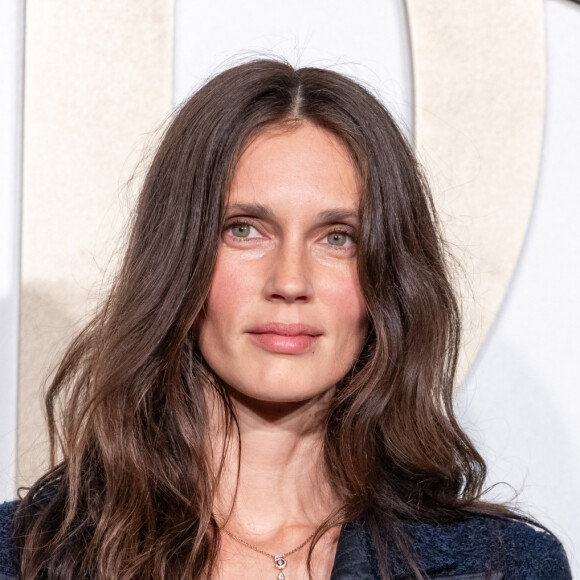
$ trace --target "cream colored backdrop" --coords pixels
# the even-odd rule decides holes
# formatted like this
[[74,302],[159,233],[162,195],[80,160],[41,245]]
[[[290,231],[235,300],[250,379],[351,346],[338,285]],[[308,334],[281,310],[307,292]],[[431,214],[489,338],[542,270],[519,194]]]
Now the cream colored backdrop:
[[545,93],[545,52],[543,6],[541,0],[512,0],[499,4],[485,0],[475,2],[407,0],[412,44],[415,90],[415,133],[418,152],[429,171],[438,207],[446,227],[446,236],[465,271],[457,280],[462,293],[466,333],[460,376],[464,375],[486,336],[504,296],[521,248],[534,197],[541,151]]
[[104,272],[110,261],[127,212],[124,186],[139,156],[141,147],[171,110],[173,4],[171,0],[143,0],[128,2],[100,2],[96,0],[28,0],[26,12],[26,49],[21,299],[20,388],[18,431],[18,482],[31,482],[40,472],[46,460],[46,437],[40,403],[40,386],[50,365],[56,361],[65,344],[86,318],[98,297]]

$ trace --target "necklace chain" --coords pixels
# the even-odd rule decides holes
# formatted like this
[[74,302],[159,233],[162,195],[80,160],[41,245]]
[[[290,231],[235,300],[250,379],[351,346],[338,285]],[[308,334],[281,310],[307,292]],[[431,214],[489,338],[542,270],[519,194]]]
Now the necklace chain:
[[290,551],[286,552],[281,556],[277,556],[269,553],[257,547],[252,545],[225,529],[223,529],[224,532],[239,542],[254,550],[263,554],[271,558],[277,559],[278,558],[290,555],[297,551],[301,548],[315,535],[316,531],[311,534],[304,542],[297,547]]
[[277,577],[280,580],[285,580],[285,576],[282,571],[287,565],[286,557],[294,553],[304,546],[315,534],[316,530],[301,544],[292,550],[278,555],[271,554],[263,550],[256,546],[254,546],[246,541],[230,532],[224,528],[220,529],[235,540],[257,552],[261,553],[273,559],[275,568],[280,571]]

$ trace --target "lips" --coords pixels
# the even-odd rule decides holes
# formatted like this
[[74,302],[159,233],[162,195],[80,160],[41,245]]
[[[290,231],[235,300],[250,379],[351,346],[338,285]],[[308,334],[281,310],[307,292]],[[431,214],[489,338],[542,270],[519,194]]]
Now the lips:
[[267,351],[285,354],[301,354],[311,350],[319,336],[323,334],[322,331],[312,326],[303,324],[289,324],[271,322],[253,327],[247,331],[254,344]]
[[246,331],[255,334],[263,334],[261,333],[277,334],[283,336],[297,336],[301,335],[316,336],[323,334],[320,330],[312,326],[301,324],[291,324],[270,322],[265,324],[259,325],[252,328]]

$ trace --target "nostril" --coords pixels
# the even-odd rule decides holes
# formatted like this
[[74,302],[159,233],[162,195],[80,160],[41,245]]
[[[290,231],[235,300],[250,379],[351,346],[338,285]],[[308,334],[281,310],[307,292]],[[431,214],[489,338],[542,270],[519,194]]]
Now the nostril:
[[293,302],[298,301],[303,301],[305,302],[309,300],[307,295],[292,296],[290,295],[286,296],[279,294],[275,294],[275,293],[270,295],[270,299],[273,300],[280,300]]

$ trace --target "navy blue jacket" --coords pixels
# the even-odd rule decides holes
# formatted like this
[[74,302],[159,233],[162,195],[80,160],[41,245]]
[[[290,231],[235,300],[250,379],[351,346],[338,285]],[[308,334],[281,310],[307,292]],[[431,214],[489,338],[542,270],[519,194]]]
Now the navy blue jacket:
[[[420,564],[429,578],[455,580],[567,580],[572,578],[568,561],[562,545],[551,535],[522,522],[487,516],[477,516],[467,520],[438,525],[421,523],[406,524],[408,533]],[[380,580],[375,551],[365,526],[359,521],[342,526],[330,580]],[[17,501],[0,504],[0,580],[14,580],[18,577],[17,560],[12,540],[12,520]],[[390,563],[392,578],[399,580],[413,578],[399,554],[393,550]]]

